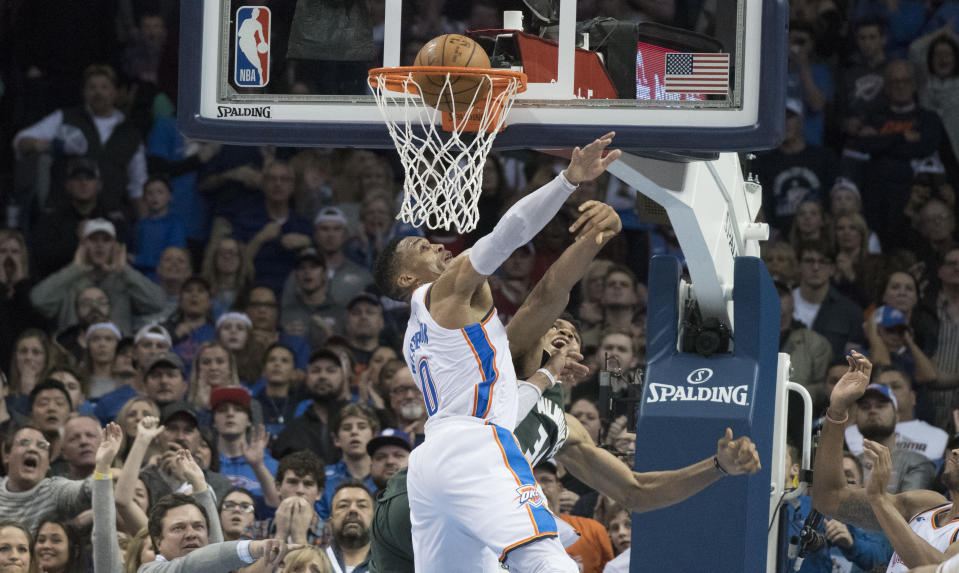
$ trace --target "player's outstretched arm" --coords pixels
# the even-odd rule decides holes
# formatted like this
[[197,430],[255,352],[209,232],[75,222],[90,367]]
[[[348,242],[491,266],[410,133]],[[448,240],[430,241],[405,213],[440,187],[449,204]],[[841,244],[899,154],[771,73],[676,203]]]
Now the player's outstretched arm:
[[[605,153],[607,147],[611,144],[615,133],[610,132],[582,148],[575,147],[569,166],[552,181],[518,201],[504,214],[491,233],[479,239],[471,250],[466,254],[469,264],[454,265],[435,282],[433,288],[434,300],[450,298],[461,303],[473,300],[474,295],[485,282],[486,277],[494,273],[499,267],[515,250],[529,241],[553,218],[579,183],[596,178],[621,154],[618,149]],[[442,318],[434,314],[435,318],[443,324]]]
[[593,444],[587,432],[576,419],[568,415],[569,436],[565,445],[556,456],[573,475],[594,489],[612,498],[632,512],[645,512],[669,506],[687,499],[726,475],[755,473],[761,468],[754,444],[746,436],[734,440],[730,429],[719,441],[716,455],[681,469],[668,471],[639,473],[633,472],[608,451]]
[[872,470],[869,481],[865,489],[868,501],[882,530],[904,563],[910,567],[939,564],[947,558],[959,552],[959,544],[954,543],[948,547],[946,552],[940,551],[912,530],[900,509],[900,505],[908,498],[914,496],[912,492],[895,495],[886,492],[892,465],[889,449],[879,443],[866,439],[863,443],[865,457]]
[[[812,504],[815,509],[836,519],[865,529],[882,530],[864,488],[848,487],[842,469],[842,457],[844,437],[844,424],[848,418],[848,410],[863,394],[869,383],[872,366],[868,358],[853,350],[847,358],[849,369],[837,383],[830,397],[830,402],[821,434],[814,467],[816,482],[812,494]],[[893,497],[897,510],[906,520],[917,512],[947,501],[940,495],[922,489]]]
[[[584,276],[589,264],[611,238],[622,229],[620,218],[612,207],[597,201],[588,201],[579,206],[580,216],[569,229],[577,234],[576,239],[561,255],[536,285],[507,326],[511,355],[517,360],[534,347],[567,306],[570,291]],[[531,361],[538,365],[541,357],[532,355]]]

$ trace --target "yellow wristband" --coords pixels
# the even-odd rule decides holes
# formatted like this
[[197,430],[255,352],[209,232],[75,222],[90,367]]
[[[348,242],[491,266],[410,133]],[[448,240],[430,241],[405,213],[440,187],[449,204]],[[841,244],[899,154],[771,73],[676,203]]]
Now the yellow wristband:
[[97,480],[108,479],[113,479],[113,474],[111,473],[105,474],[95,471],[93,475],[93,478]]

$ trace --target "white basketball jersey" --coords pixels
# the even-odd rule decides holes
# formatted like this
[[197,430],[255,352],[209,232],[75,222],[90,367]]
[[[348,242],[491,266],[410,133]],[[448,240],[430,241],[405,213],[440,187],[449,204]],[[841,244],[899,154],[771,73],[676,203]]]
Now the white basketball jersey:
[[439,326],[428,313],[428,298],[432,282],[415,289],[411,301],[411,314],[403,345],[404,357],[424,397],[429,417],[425,425],[428,430],[433,420],[455,416],[470,416],[479,418],[511,430],[515,424],[517,411],[517,382],[509,349],[506,332],[494,309],[484,320],[461,329],[451,330]]
[[[943,552],[959,537],[959,517],[939,527],[935,525],[936,516],[950,510],[953,504],[946,504],[917,514],[909,521],[909,525],[914,532],[933,547]],[[895,552],[887,568],[887,573],[907,573],[909,569]]]

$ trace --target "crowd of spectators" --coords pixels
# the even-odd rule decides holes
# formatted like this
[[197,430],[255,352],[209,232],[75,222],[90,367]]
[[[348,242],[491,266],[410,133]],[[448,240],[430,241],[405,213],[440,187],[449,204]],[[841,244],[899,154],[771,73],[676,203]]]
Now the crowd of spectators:
[[[370,270],[379,251],[391,238],[421,234],[457,255],[490,229],[504,209],[554,175],[565,163],[530,151],[493,153],[486,159],[479,230],[464,236],[410,227],[392,220],[403,181],[393,153],[360,149],[241,147],[186,140],[175,130],[178,3],[164,0],[99,0],[89,3],[0,1],[0,28],[18,39],[0,60],[0,178],[5,208],[0,237],[0,436],[3,447],[0,541],[27,549],[0,559],[38,562],[46,571],[88,570],[100,558],[105,571],[132,571],[156,558],[169,560],[216,541],[238,542],[223,552],[240,566],[285,551],[285,542],[311,546],[286,557],[288,571],[365,570],[374,497],[423,437],[426,405],[399,351],[409,308],[376,292]],[[866,392],[845,428],[853,484],[866,485],[870,470],[857,463],[864,437],[889,447],[896,473],[889,490],[934,489],[946,442],[959,430],[959,270],[954,183],[959,172],[959,50],[955,1],[796,0],[791,5],[785,141],[743,163],[763,184],[763,216],[773,232],[762,253],[782,297],[781,350],[792,355],[793,379],[808,388],[820,413],[853,348],[869,356],[884,391]],[[496,308],[506,323],[568,243],[577,205],[594,198],[615,206],[625,226],[589,267],[568,308],[578,321],[589,378],[565,381],[566,406],[595,440],[629,459],[633,444],[621,424],[599,418],[596,373],[603,368],[631,372],[645,365],[646,274],[650,255],[678,252],[671,228],[638,219],[635,192],[608,175],[582,185],[552,223],[534,240],[514,253],[491,280]],[[535,468],[552,507],[583,534],[575,554],[587,571],[598,571],[630,546],[628,513],[568,475],[560,463]],[[496,26],[503,2],[423,0],[406,9],[422,11],[412,45],[446,31]],[[843,558],[865,571],[889,559],[891,548],[871,534],[861,539],[876,551],[854,553],[860,530],[837,522],[824,526],[830,548],[823,560],[808,559],[803,572]],[[585,5],[582,16],[613,16],[695,27],[696,2],[676,2],[673,11],[623,0]],[[293,84],[319,78],[303,63],[275,76]],[[299,2],[270,2],[278,18]],[[372,0],[362,12],[375,19],[384,2]],[[809,501],[786,518],[800,523]]]

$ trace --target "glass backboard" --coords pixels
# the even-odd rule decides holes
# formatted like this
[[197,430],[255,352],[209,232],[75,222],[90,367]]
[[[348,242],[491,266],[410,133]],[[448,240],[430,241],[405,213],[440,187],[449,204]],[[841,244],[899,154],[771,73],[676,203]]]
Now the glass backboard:
[[556,0],[367,0],[324,2],[309,0],[194,0],[181,6],[180,125],[188,137],[242,144],[389,147],[393,145],[366,82],[368,68],[411,64],[424,43],[444,33],[465,34],[485,48],[494,67],[524,70],[530,79],[527,91],[520,95],[494,145],[498,148],[568,148],[610,130],[617,131],[617,147],[684,155],[775,147],[783,136],[787,11],[784,0],[640,0],[636,2]]

